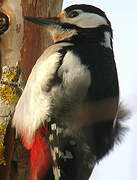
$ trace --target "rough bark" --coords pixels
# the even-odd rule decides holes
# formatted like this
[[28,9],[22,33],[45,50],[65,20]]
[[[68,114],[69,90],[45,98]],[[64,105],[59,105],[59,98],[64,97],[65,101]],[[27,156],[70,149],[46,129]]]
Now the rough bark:
[[[39,16],[46,17],[53,16],[57,15],[60,11],[62,6],[62,0],[0,0],[0,12],[4,12],[8,17],[10,21],[8,30],[4,33],[0,35],[0,59],[1,67],[3,67],[2,79],[0,85],[0,122],[4,122],[4,128],[2,128],[3,132],[2,137],[6,136],[5,137],[4,141],[5,155],[6,165],[2,164],[0,166],[0,179],[3,180],[28,180],[29,176],[29,168],[28,164],[29,158],[29,153],[23,147],[19,139],[15,140],[15,131],[11,127],[11,121],[15,106],[18,100],[22,90],[25,84],[33,66],[38,58],[42,53],[52,42],[52,41],[46,29],[40,27],[29,23],[24,20],[23,16]],[[0,67],[0,72],[2,71]],[[0,127],[2,127],[1,123]]]

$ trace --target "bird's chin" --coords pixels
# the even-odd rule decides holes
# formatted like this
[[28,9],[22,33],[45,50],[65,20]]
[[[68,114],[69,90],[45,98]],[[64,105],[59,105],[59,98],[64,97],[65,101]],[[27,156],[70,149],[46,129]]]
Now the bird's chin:
[[73,29],[68,30],[60,28],[54,29],[50,27],[49,29],[48,27],[48,30],[50,33],[53,39],[54,43],[61,41],[68,40],[72,38],[73,36],[77,35],[77,31]]

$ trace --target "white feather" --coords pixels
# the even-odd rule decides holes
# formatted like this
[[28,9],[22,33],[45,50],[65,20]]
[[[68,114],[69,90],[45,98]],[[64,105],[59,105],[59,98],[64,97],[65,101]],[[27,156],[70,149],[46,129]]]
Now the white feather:
[[58,65],[60,54],[55,52],[47,58],[45,53],[39,58],[32,71],[27,82],[26,86],[20,99],[16,107],[13,119],[13,124],[16,128],[17,132],[21,132],[20,131],[26,135],[27,135],[28,141],[31,141],[34,134],[36,130],[44,121],[45,120],[50,117],[51,109],[51,99],[50,94],[45,91],[43,91],[42,87],[46,88],[46,85],[51,78],[53,78],[54,73],[56,70]]
[[108,48],[112,49],[111,40],[111,34],[108,32],[104,32],[104,42],[100,44],[102,45],[107,48]]
[[[45,91],[48,89],[49,83],[54,77],[56,71],[58,67],[58,64],[61,59],[60,57],[60,53],[56,52],[62,47],[58,44],[52,46],[46,50],[43,54],[38,60],[33,69],[30,75],[25,88],[21,97],[16,107],[15,113],[13,119],[13,125],[18,130],[16,131],[24,133],[29,143],[33,140],[33,136],[35,132],[46,120],[48,121],[52,114],[55,114],[59,112],[53,112],[53,105],[55,111],[57,111],[62,108],[63,104],[62,101],[74,102],[74,100],[78,101],[85,96],[91,81],[90,77],[90,73],[86,66],[82,65],[79,58],[72,53],[73,52],[68,51],[64,57],[62,66],[58,69],[58,76],[61,76],[63,79],[63,88],[59,85],[53,86],[49,91]],[[62,46],[66,46],[66,43],[62,43]]]
[[78,16],[74,18],[65,18],[61,21],[64,22],[66,22],[72,24],[74,24],[80,27],[85,28],[92,28],[97,27],[101,25],[108,25],[108,24],[105,18],[97,14],[93,13],[84,12],[80,10],[76,10],[78,13],[79,11],[79,16]]

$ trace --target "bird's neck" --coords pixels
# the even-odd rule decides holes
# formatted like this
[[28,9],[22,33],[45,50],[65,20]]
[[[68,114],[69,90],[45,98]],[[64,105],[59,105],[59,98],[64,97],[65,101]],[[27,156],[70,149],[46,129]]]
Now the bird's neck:
[[72,35],[74,36],[68,37],[66,36],[65,38],[60,40],[57,42],[56,43],[64,42],[68,42],[78,45],[83,44],[87,45],[85,44],[105,44],[106,40],[108,45],[109,42],[110,45],[108,46],[112,47],[112,31],[110,27],[105,25],[103,25],[95,28],[78,28],[77,31],[79,33]]
[[[111,42],[112,45],[112,33],[111,29],[107,26],[103,25],[104,26],[100,26],[96,28],[89,28],[81,29],[83,30],[79,31],[79,35],[77,35],[73,37],[72,36],[72,41],[76,43],[84,43],[99,44],[103,43],[107,40],[105,39],[109,39]],[[109,34],[106,34],[107,33]]]

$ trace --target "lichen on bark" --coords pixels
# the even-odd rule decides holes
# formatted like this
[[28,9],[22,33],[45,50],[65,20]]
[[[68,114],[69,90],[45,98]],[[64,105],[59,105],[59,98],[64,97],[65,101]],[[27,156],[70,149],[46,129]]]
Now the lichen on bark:
[[6,132],[7,127],[12,115],[14,111],[15,106],[22,92],[22,90],[19,84],[20,75],[20,71],[18,67],[10,67],[4,66],[2,72],[2,78],[0,84],[0,165],[6,165],[5,159],[4,156],[4,152],[5,148],[4,143],[4,139]]

